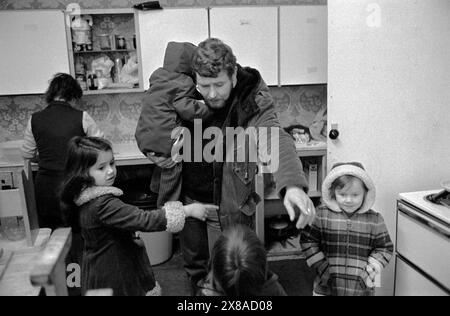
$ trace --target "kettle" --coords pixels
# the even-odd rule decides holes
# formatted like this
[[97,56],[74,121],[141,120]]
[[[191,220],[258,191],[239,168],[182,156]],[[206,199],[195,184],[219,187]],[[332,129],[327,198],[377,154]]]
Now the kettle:
[[85,15],[81,16],[77,15],[77,16],[72,17],[71,21],[72,37],[72,41],[74,46],[74,50],[77,51],[88,50],[92,50],[92,31],[93,19],[91,15]]

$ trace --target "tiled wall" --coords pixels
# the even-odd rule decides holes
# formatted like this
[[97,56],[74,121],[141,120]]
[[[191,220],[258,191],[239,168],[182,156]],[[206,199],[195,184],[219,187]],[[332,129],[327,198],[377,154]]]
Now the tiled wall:
[[[127,143],[134,142],[134,132],[141,107],[141,103],[144,93],[128,93],[124,94],[91,95],[85,96],[78,107],[89,112],[105,133],[107,138],[114,143]],[[308,86],[270,87],[274,97],[282,126],[298,124],[309,126],[312,120],[321,107],[326,106],[326,85]],[[28,119],[32,113],[45,107],[45,101],[42,96],[31,95],[27,96],[14,96],[0,97],[0,142],[21,139]],[[301,1],[287,0],[168,0],[160,2],[162,6],[197,6],[220,5],[292,5],[296,4],[315,5],[325,5],[328,0],[305,0]],[[69,4],[76,1],[56,0],[0,0],[0,10],[41,9],[63,9]],[[83,8],[119,8],[130,7],[134,4],[142,1],[114,0],[110,1],[102,0],[82,0],[77,2]]]

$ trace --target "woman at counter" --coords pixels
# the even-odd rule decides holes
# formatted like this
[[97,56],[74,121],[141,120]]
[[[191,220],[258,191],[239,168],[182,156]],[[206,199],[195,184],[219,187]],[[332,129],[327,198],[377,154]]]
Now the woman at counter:
[[87,112],[78,110],[73,107],[81,98],[83,93],[78,83],[70,74],[58,73],[53,77],[45,94],[45,99],[48,105],[45,109],[32,114],[25,131],[22,152],[24,159],[32,159],[38,156],[38,163],[39,167],[35,181],[35,191],[39,223],[39,226],[54,229],[63,226],[63,221],[58,194],[59,187],[63,180],[63,175],[66,157],[67,145],[70,139],[75,136],[90,136],[103,137],[103,133],[99,129],[94,121]]

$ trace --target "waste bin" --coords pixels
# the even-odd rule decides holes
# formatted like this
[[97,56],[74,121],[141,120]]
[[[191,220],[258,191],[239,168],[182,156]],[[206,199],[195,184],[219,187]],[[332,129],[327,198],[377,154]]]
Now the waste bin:
[[[169,260],[172,255],[172,246],[173,234],[162,230],[161,232],[139,232],[139,235],[145,245],[150,262],[153,266]],[[156,209],[157,195],[145,189],[149,186],[135,180],[133,181],[127,181],[127,183],[122,186],[124,193],[123,200],[127,203],[138,207],[143,210],[151,211]]]

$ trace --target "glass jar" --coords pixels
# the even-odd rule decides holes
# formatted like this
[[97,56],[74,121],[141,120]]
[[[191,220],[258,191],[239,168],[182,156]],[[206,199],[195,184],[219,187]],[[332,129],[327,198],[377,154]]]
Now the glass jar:
[[124,36],[118,35],[116,38],[116,48],[119,49],[126,49],[126,41]]
[[103,50],[111,50],[111,39],[109,34],[99,34],[98,36],[100,49]]

